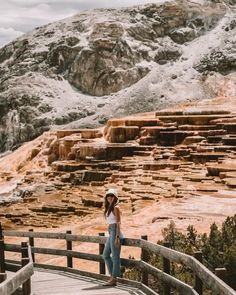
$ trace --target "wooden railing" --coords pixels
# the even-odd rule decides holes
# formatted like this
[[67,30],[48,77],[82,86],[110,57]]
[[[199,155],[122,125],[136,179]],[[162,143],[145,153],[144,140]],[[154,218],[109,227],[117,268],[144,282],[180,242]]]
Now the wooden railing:
[[[134,267],[139,269],[142,273],[142,277],[141,282],[129,282],[143,290],[147,294],[156,294],[148,285],[149,281],[148,274],[152,275],[164,284],[164,295],[170,295],[173,289],[177,290],[179,294],[190,295],[198,295],[203,293],[203,285],[210,290],[215,295],[236,295],[236,292],[203,265],[199,260],[198,254],[196,258],[176,251],[167,247],[147,241],[147,236],[142,236],[141,239],[124,239],[124,246],[138,247],[141,248],[141,260],[129,259],[121,259],[122,265],[126,267]],[[96,236],[73,235],[70,230],[65,233],[34,232],[32,230],[28,232],[12,231],[3,231],[4,237],[20,237],[29,238],[29,243],[31,247],[35,266],[43,268],[61,270],[80,274],[96,278],[105,278],[105,267],[103,259],[101,255],[107,238],[102,233]],[[173,262],[187,266],[195,275],[195,282],[194,286],[190,286],[178,279],[170,275],[170,263]],[[67,267],[35,263],[35,253],[63,256],[67,258]],[[76,258],[99,262],[100,274],[73,269],[73,258]],[[50,239],[65,240],[66,244],[66,249],[62,249],[35,247],[35,238],[46,239]],[[77,251],[73,251],[73,241],[93,243],[99,244],[99,254],[86,253]],[[163,260],[163,271],[149,264],[147,258],[150,253],[162,256]],[[21,246],[14,244],[5,244],[5,251],[17,252],[21,252]],[[123,278],[118,281],[127,283],[128,281]]]
[[[0,228],[0,295],[9,295],[14,293],[18,288],[22,286],[22,295],[31,295],[31,277],[34,273],[32,256],[31,251],[30,245],[29,247],[26,242],[22,242],[21,245],[20,250],[22,258],[21,259],[21,264],[15,265],[6,263],[5,256],[5,252],[6,248],[4,242],[4,238],[3,240],[1,225]],[[6,270],[15,272],[11,278],[7,279]]]

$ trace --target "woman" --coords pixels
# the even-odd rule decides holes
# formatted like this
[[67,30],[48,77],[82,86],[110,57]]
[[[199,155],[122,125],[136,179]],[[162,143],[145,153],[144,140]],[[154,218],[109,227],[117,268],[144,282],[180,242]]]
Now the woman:
[[121,213],[120,209],[118,205],[118,195],[116,190],[111,188],[106,192],[105,197],[105,206],[104,215],[106,219],[108,224],[108,228],[109,236],[105,245],[103,253],[103,257],[109,272],[111,276],[109,281],[104,285],[109,286],[116,286],[117,281],[116,279],[120,274],[120,260],[121,240],[123,237],[120,227],[121,221]]

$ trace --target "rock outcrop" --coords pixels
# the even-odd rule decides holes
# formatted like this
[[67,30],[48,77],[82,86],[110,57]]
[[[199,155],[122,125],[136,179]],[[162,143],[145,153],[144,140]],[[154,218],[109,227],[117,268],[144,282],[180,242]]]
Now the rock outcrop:
[[[221,74],[225,75],[229,73],[235,72],[236,68],[236,35],[234,34],[235,35],[231,36],[226,40],[217,48],[216,48],[209,54],[203,57],[198,65],[196,65],[196,69],[202,72],[212,71],[221,73]],[[231,30],[235,30],[236,26],[228,25],[230,26],[225,27],[226,32],[227,31]]]

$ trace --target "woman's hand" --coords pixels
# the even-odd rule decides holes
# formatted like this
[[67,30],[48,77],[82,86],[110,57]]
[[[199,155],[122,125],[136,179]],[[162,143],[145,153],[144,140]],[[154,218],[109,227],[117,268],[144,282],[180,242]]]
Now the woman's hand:
[[115,242],[115,247],[118,247],[116,248],[120,247],[120,238],[118,237],[116,237]]

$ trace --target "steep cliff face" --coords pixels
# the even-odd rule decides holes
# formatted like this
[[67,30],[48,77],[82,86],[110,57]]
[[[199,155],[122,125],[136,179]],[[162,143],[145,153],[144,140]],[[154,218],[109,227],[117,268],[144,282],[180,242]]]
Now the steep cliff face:
[[[38,28],[0,49],[0,152],[15,148],[20,144],[37,136],[54,125],[64,125],[74,121],[70,126],[94,126],[104,122],[110,117],[155,109],[182,100],[200,99],[211,94],[205,84],[209,70],[219,72],[222,76],[235,71],[235,39],[234,8],[218,3],[198,3],[183,1],[171,1],[158,4],[152,4],[122,9],[103,9],[87,11],[70,18]],[[224,66],[217,54],[219,45],[225,47]]]

